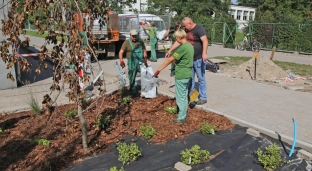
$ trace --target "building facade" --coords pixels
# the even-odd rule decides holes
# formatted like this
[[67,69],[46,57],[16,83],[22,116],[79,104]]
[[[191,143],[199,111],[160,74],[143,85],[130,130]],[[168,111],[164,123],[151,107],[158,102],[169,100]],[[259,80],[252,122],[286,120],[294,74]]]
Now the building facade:
[[253,21],[255,18],[256,8],[243,6],[234,5],[230,5],[230,9],[229,14],[235,19],[239,26],[239,29],[243,29],[244,27],[248,26],[249,21]]

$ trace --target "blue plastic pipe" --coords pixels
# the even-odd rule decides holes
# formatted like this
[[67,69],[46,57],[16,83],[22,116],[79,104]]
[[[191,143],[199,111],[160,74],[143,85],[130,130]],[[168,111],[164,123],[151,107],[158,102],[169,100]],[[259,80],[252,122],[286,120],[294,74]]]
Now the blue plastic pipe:
[[295,147],[297,134],[296,126],[296,122],[294,118],[293,117],[294,131],[294,137],[292,146],[291,150],[289,154],[289,157],[291,157]]

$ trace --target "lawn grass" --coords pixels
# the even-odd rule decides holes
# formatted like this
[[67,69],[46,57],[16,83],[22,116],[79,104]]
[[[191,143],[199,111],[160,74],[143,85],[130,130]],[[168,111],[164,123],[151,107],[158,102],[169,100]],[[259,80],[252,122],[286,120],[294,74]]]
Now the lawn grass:
[[[310,65],[293,63],[291,62],[285,62],[273,60],[274,63],[285,71],[288,70],[297,75],[299,75],[305,77],[312,77],[312,66]],[[241,64],[251,59],[252,57],[234,56],[229,57],[223,56],[219,56],[217,57],[212,57],[214,58],[222,60],[225,60],[227,63],[224,65],[232,66],[236,66]]]
[[[44,32],[44,34],[38,34],[38,31],[34,31],[26,30],[26,35],[37,37],[44,38],[47,36],[48,36],[48,32]],[[62,37],[57,36],[57,40],[60,41],[61,41]],[[65,41],[66,43],[67,41],[67,37],[64,37]]]

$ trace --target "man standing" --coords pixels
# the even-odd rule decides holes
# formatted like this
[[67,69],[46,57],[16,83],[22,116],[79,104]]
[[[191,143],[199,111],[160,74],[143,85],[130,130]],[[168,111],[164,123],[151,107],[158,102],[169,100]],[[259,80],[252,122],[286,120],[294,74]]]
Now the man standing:
[[125,40],[121,48],[119,53],[120,65],[123,69],[125,66],[125,64],[123,60],[123,53],[126,52],[127,61],[128,69],[128,73],[130,88],[130,93],[131,97],[135,97],[137,93],[136,88],[135,81],[136,75],[140,68],[139,63],[139,62],[143,62],[143,55],[144,57],[144,61],[145,65],[146,63],[147,52],[143,41],[139,39],[137,30],[131,30],[130,33],[130,39]]
[[176,96],[176,101],[178,108],[178,115],[177,119],[173,120],[173,122],[178,123],[183,123],[186,121],[188,101],[188,88],[190,80],[192,76],[193,59],[194,53],[194,49],[192,45],[186,40],[186,34],[184,30],[177,30],[174,34],[176,41],[181,45],[174,51],[173,55],[168,58],[152,76],[157,77],[161,70],[168,66],[168,65],[174,61],[176,61],[175,86]]
[[[196,74],[198,79],[199,87],[199,100],[197,101],[197,105],[201,105],[207,102],[206,90],[205,69],[205,62],[208,58],[207,52],[208,46],[208,39],[206,35],[206,32],[203,26],[198,24],[194,23],[191,18],[187,17],[185,17],[182,21],[182,25],[184,26],[185,30],[187,33],[187,39],[193,46],[195,51],[193,60],[194,60],[193,66],[192,70],[193,74],[190,84],[189,88],[189,92],[191,91],[190,90],[194,89],[195,83],[195,72]],[[170,48],[166,54],[166,58],[167,57],[171,54],[172,50],[178,47],[180,43],[176,42],[175,42],[173,46]]]
[[[176,40],[174,36],[173,36],[176,31],[180,28],[181,24],[179,21],[177,21],[175,22],[173,27],[168,28],[167,32],[165,33],[165,37],[169,36],[170,41],[171,39],[172,45],[174,44]],[[171,64],[171,70],[170,68],[171,72],[170,75],[172,78],[175,74],[175,64],[173,61]]]
[[157,38],[157,28],[155,27],[155,23],[153,22],[151,22],[148,27],[147,27],[142,24],[142,28],[149,31],[149,35],[151,50],[151,54],[150,61],[153,62],[157,62],[156,50]]

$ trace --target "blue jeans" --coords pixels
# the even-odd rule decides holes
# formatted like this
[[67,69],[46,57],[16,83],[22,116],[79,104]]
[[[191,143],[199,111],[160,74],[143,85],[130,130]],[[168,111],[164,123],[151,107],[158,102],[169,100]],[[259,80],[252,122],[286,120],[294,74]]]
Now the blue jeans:
[[190,81],[189,91],[190,93],[193,88],[194,90],[195,84],[195,72],[196,74],[198,79],[199,89],[199,99],[202,100],[207,100],[206,91],[207,88],[206,85],[205,75],[206,65],[203,61],[202,59],[197,59],[199,60],[195,60],[193,64],[192,73],[193,73],[192,78]]

